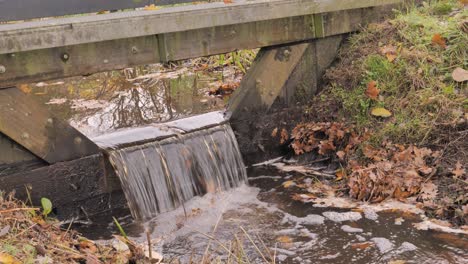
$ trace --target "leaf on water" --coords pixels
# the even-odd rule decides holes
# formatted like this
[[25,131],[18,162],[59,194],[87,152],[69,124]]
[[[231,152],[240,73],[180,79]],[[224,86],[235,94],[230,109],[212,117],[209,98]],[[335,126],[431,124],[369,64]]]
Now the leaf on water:
[[292,239],[288,236],[282,235],[284,236],[279,236],[276,240],[281,243],[291,243],[292,241]]
[[294,200],[304,202],[310,202],[311,200],[318,199],[316,198],[318,197],[313,194],[309,193],[307,194],[294,194],[290,197]]
[[22,264],[12,256],[6,253],[0,253],[0,263],[5,264]]
[[376,82],[375,81],[371,81],[367,84],[367,88],[365,92],[365,95],[374,100],[376,100],[378,97],[380,91],[379,90],[376,86]]
[[47,216],[48,215],[52,212],[52,202],[47,198],[43,197],[42,199],[41,197],[41,203],[43,210],[43,215]]
[[292,186],[294,186],[297,184],[293,181],[289,180],[290,181],[287,181],[282,184],[284,188],[288,188]]
[[452,78],[457,82],[463,82],[468,80],[468,71],[463,69],[459,67],[457,67],[452,73]]
[[389,261],[388,264],[404,264],[407,262],[404,260],[391,260],[393,261]]
[[383,117],[388,117],[392,116],[392,113],[388,110],[382,107],[376,107],[371,110],[371,114],[374,116]]
[[278,128],[276,128],[278,127],[274,128],[271,134],[271,137],[276,137],[278,133]]
[[461,161],[457,161],[455,169],[451,171],[451,172],[455,178],[458,178],[464,175],[465,174],[465,170],[460,162]]
[[149,5],[148,5],[144,7],[144,10],[148,11],[157,10],[158,10],[162,7],[159,7],[153,4]]
[[374,245],[372,242],[365,242],[361,243],[356,243],[351,245],[351,248],[356,249],[363,250]]
[[432,38],[432,43],[441,47],[445,49],[446,47],[446,42],[444,38],[439,34],[437,33],[438,34],[434,34]]

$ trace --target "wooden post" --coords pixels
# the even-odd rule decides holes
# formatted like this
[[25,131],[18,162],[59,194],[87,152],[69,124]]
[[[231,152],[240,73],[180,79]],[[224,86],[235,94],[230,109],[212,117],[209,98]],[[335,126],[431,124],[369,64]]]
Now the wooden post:
[[317,93],[322,81],[322,77],[326,70],[332,63],[336,57],[339,48],[344,37],[343,35],[335,35],[329,37],[312,40],[306,50],[303,56],[287,81],[280,96],[282,102],[288,105],[291,105],[297,102],[303,102],[309,100]]
[[65,122],[54,117],[44,106],[39,103],[30,95],[24,93],[18,89],[14,88],[0,89],[0,132],[19,144],[43,160],[49,163],[55,163],[61,161],[67,161],[98,153],[99,149],[96,145],[85,136]]
[[231,114],[231,118],[235,119],[243,115],[248,115],[259,110],[268,109],[273,103],[280,93],[287,80],[306,50],[309,45],[308,43],[302,43],[300,44],[276,47],[261,48],[253,64],[241,82],[240,86],[232,96],[228,106],[228,110]]

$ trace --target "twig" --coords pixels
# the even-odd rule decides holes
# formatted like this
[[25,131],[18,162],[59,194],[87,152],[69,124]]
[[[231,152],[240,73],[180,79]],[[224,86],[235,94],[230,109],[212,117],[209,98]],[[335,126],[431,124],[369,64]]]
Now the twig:
[[147,237],[148,245],[148,250],[150,262],[152,259],[152,254],[151,241],[150,232],[147,231],[146,233]]
[[228,252],[229,255],[233,255],[235,258],[235,254],[234,256],[225,245],[224,245],[217,239],[216,238],[205,233],[197,230],[193,230],[196,232],[214,241],[219,245],[227,252]]
[[37,211],[41,209],[38,208],[12,208],[14,209],[9,209],[0,211],[0,214],[12,212],[18,211],[29,210]]
[[71,227],[73,223],[74,219],[73,218],[70,222],[66,231],[61,237],[62,241],[63,240],[71,228]]
[[258,247],[254,242],[249,235],[241,225],[240,228],[242,230],[249,240],[253,245],[257,251],[261,256],[266,263],[269,263],[265,256],[263,254]]

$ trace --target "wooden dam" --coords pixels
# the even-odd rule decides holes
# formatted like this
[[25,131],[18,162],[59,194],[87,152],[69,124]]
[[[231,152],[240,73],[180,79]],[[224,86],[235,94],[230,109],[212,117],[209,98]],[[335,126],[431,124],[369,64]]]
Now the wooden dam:
[[[74,76],[87,75],[139,65],[175,61],[225,53],[237,50],[260,48],[256,59],[230,100],[225,117],[206,120],[201,119],[191,126],[175,121],[171,126],[184,131],[196,130],[233,119],[240,121],[245,114],[269,108],[279,95],[287,102],[292,101],[296,90],[300,87],[305,96],[313,96],[323,72],[332,62],[341,43],[349,33],[359,30],[362,25],[378,20],[386,13],[400,4],[402,0],[246,0],[190,4],[187,0],[136,1],[130,0],[67,0],[5,0],[0,2],[0,190],[9,192],[14,190],[19,198],[25,198],[29,191],[34,202],[45,196],[53,200],[59,216],[88,215],[112,209],[113,205],[124,203],[125,199],[106,155],[97,144],[51,112],[31,95],[22,92],[16,85]],[[146,10],[142,7],[153,4],[164,7],[157,10]],[[160,137],[170,137],[172,133],[165,131]],[[136,142],[150,139],[136,138]],[[158,140],[157,134],[152,140]]]

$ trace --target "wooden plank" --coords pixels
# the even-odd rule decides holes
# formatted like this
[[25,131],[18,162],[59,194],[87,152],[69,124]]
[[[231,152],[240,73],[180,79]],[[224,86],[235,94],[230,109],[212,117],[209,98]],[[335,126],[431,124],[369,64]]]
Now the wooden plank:
[[[232,25],[214,27],[142,37],[116,40],[39,50],[0,55],[0,63],[6,71],[0,74],[0,87],[10,87],[20,83],[39,81],[88,74],[122,68],[137,65],[205,56],[228,52],[240,49],[249,49],[287,43],[292,43],[315,38],[314,15],[307,15]],[[319,17],[325,16],[330,23],[326,22],[327,35],[335,35],[358,30],[360,25],[364,22],[362,16],[363,11],[357,10],[348,10],[336,13],[339,15],[324,14]],[[342,25],[333,17],[344,17],[343,23],[350,23]],[[66,54],[69,59],[66,60],[62,57]]]
[[92,215],[98,214],[110,209],[122,208],[126,206],[126,202],[120,186],[112,186],[113,190],[108,186],[106,176],[110,172],[106,170],[105,161],[102,154],[98,154],[71,161],[62,162],[25,172],[8,175],[0,175],[0,184],[2,191],[10,192],[14,191],[17,198],[25,201],[29,198],[26,189],[27,185],[30,189],[31,198],[34,205],[40,205],[40,200],[43,196],[49,198],[52,202],[56,212],[61,219],[76,217],[86,218],[85,214]]
[[187,31],[164,34],[160,42],[160,50],[161,58],[165,61],[171,61],[223,53],[241,49],[250,49],[289,43],[315,38],[315,32],[312,15],[307,15],[262,21],[209,28]]
[[122,12],[99,15],[83,16],[12,24],[0,25],[0,54],[73,45],[119,39],[129,38],[191,30],[244,23],[331,12],[341,10],[356,9],[374,6],[401,2],[401,0],[354,0],[350,1],[334,0],[323,1],[319,0],[256,0],[230,4],[218,3],[203,4],[169,8],[153,11],[138,11]]
[[[15,163],[21,162],[32,161],[38,158],[30,152],[7,137],[0,133],[0,166]],[[1,174],[1,168],[0,170],[0,176]]]
[[251,113],[264,110],[269,108],[280,93],[287,80],[308,47],[310,43],[303,43],[289,46],[261,48],[253,64],[241,82],[240,86],[231,97],[228,107],[228,111],[232,119],[236,119],[243,115],[249,116]]
[[45,106],[38,103],[33,96],[24,93],[18,89],[14,88],[9,88],[0,90],[0,132],[4,134],[40,158],[50,163],[70,160],[97,153],[99,152],[99,148],[85,136],[63,121],[59,120],[49,113]]
[[158,41],[156,36],[134,38],[108,41],[71,46],[17,53],[0,55],[0,64],[4,65],[5,71],[2,75],[0,72],[0,88],[11,87],[19,83],[27,83],[37,81],[41,81],[79,75],[86,75],[98,72],[120,69],[132,66],[159,62]]
[[65,0],[4,0],[0,2],[0,21],[10,21],[23,20],[37,18],[52,17],[77,14],[89,13],[93,13],[106,10],[112,10],[129,9],[141,7],[152,4],[159,5],[165,5],[192,2],[192,0]]

